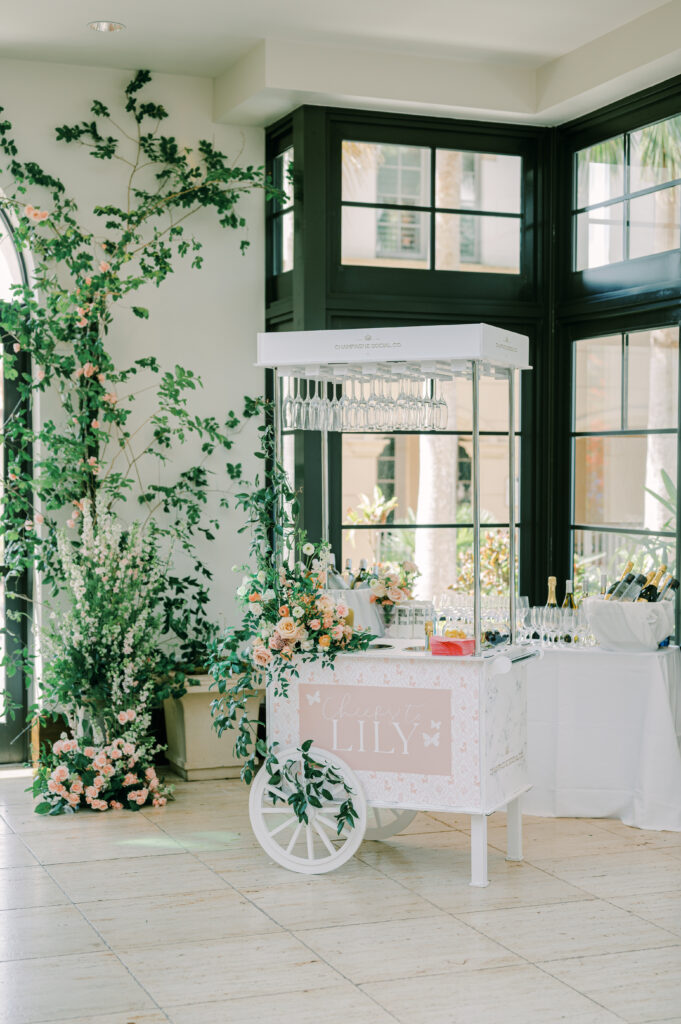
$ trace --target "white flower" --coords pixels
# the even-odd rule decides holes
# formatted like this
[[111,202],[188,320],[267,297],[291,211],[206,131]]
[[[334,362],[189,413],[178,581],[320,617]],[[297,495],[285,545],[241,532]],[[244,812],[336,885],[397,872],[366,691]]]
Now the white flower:
[[313,544],[308,542],[302,548],[302,553],[307,556],[313,555],[315,549]]
[[314,640],[309,639],[302,641],[301,645],[301,649],[305,651],[309,651],[313,649],[314,645]]
[[257,617],[261,616],[263,610],[261,605],[257,602],[254,602],[249,605],[249,610]]
[[267,577],[265,572],[266,571],[262,570],[258,572],[257,577],[258,580],[261,584],[265,582]]
[[264,601],[269,601],[275,599],[275,592],[270,588],[264,591],[263,598]]
[[303,608],[299,606],[295,606],[292,610],[292,616],[298,619],[302,617],[304,613]]

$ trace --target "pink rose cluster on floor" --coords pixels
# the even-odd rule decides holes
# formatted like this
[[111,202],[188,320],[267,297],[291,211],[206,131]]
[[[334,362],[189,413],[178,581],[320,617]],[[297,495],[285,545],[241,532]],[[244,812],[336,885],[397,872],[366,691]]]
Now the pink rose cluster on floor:
[[[97,811],[128,809],[135,810],[147,804],[157,807],[163,807],[173,791],[159,780],[154,764],[145,764],[146,751],[124,735],[99,748],[81,743],[76,739],[64,737],[54,743],[51,751],[43,750],[33,785],[33,795],[43,797],[35,808],[38,813],[56,814],[76,811],[85,806]],[[117,718],[121,724],[132,722],[136,718],[133,710],[119,712]]]

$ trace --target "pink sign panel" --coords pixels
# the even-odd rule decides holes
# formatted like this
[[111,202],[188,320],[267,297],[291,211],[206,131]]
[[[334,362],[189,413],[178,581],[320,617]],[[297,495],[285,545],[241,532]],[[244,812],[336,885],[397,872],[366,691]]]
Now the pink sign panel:
[[299,688],[300,740],[313,739],[315,745],[336,753],[354,769],[362,770],[402,772],[435,775],[452,775],[450,691],[378,686],[320,686],[301,684]]

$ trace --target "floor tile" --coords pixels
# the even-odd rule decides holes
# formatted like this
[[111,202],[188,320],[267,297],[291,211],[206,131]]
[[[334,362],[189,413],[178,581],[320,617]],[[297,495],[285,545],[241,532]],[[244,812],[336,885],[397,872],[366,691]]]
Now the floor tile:
[[159,895],[218,890],[223,883],[215,874],[189,854],[183,854],[164,857],[133,858],[129,860],[97,861],[86,863],[69,863],[52,865],[49,872],[74,902],[136,898]]
[[33,957],[53,957],[68,954],[87,953],[105,949],[105,945],[75,907],[69,905],[0,911],[0,961],[17,960]]
[[[58,1024],[169,1024],[169,1018],[164,1012],[157,1010],[151,1011],[136,1011],[92,1016],[63,1019],[59,1020]],[[52,1016],[45,1021],[37,1022],[35,1024],[55,1024]]]
[[43,867],[33,864],[35,866],[0,869],[0,911],[32,907],[61,905],[68,903],[68,898],[53,881]]
[[388,921],[401,921],[411,917],[419,917],[438,913],[417,895],[375,872],[365,877],[349,878],[334,877],[335,873],[303,877],[298,881],[248,893],[249,899],[284,927],[293,930],[340,925]]
[[4,962],[0,964],[0,1024],[33,1024],[44,1021],[60,1021],[79,1016],[88,1020],[96,1014],[155,1009],[153,1002],[112,953],[104,952]]
[[405,878],[404,882],[412,890],[436,906],[450,913],[458,914],[480,910],[545,905],[589,898],[585,892],[524,862],[512,862],[496,858],[492,865],[492,883],[486,887],[471,887],[467,876],[459,874],[437,880],[426,877],[421,879]]
[[[249,846],[207,853],[197,852],[197,859],[223,877],[230,885],[247,894],[280,885],[289,885],[297,881],[303,883],[305,876],[275,864],[254,840]],[[331,874],[334,878],[345,881],[353,878],[376,877],[376,872],[356,857],[350,860]]]
[[532,962],[582,955],[634,950],[681,943],[677,937],[611,904],[596,900],[517,909],[509,909],[460,915],[459,919]]
[[666,892],[681,888],[681,861],[667,851],[657,850],[637,849],[606,856],[564,858],[535,861],[538,867],[596,896],[605,898],[622,895],[626,896],[648,892]]
[[300,938],[325,960],[355,984],[429,974],[496,967],[519,962],[519,957],[445,914],[415,919],[374,924],[323,928],[296,932]]
[[[576,857],[620,852],[626,845],[626,841],[619,836],[599,827],[580,823],[579,819],[532,819],[532,823],[523,822],[523,851],[526,858],[532,862],[538,859]],[[488,843],[499,850],[506,851],[506,830],[505,825],[488,828]]]
[[19,836],[12,835],[7,836],[0,836],[0,870],[10,868],[29,866],[36,866],[37,860],[27,848]]
[[495,970],[473,971],[365,985],[362,989],[371,994],[403,1024],[621,1024],[621,1019],[530,965],[524,965]]
[[369,996],[348,983],[330,988],[317,988],[305,991],[271,994],[254,994],[244,999],[230,1000],[229,1007],[230,1018],[226,1016],[225,1003],[206,1003],[173,1007],[168,1010],[173,1024],[227,1024],[232,1021],[236,1024],[262,1024],[267,1021],[276,1024],[394,1024],[395,1018],[384,1010]]
[[182,845],[149,823],[142,819],[136,828],[123,827],[120,831],[110,831],[100,834],[85,834],[77,828],[58,834],[44,832],[23,834],[23,840],[39,862],[46,864],[54,864],[153,856],[183,852]]
[[681,946],[601,956],[587,957],[556,961],[541,965],[549,973],[566,984],[592,998],[631,1024],[653,1021],[663,1021],[678,1014],[681,1003]]
[[617,819],[598,819],[599,827],[617,836],[629,847],[670,848],[681,848],[681,832],[660,830],[645,830],[626,825]]
[[8,819],[7,809],[5,809],[5,814],[0,814],[0,836],[9,835],[13,834],[14,830],[10,826]]
[[79,908],[111,947],[117,951],[135,947],[186,943],[278,932],[280,927],[266,915],[232,890],[225,888],[224,891],[200,892],[151,897],[142,896],[136,899],[106,900],[80,903]]
[[681,892],[676,892],[643,894],[635,896],[612,897],[610,902],[648,921],[681,937]]
[[253,936],[245,943],[243,938],[214,942],[171,946],[164,946],[119,953],[121,959],[162,1008],[204,1001],[207,993],[217,1001],[262,993],[264,987],[271,993],[285,992],[335,986],[343,979],[293,936],[283,933]]

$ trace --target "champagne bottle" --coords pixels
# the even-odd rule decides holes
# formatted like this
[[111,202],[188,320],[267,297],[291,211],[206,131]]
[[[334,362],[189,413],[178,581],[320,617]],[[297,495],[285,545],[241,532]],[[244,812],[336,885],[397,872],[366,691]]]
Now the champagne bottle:
[[608,600],[612,598],[615,592],[633,568],[633,561],[628,561],[619,580],[615,581],[607,590],[605,594],[605,600]]
[[559,614],[556,597],[556,586],[557,580],[555,576],[548,576],[548,589],[547,600],[542,618],[542,628],[545,639],[554,642],[557,640],[556,632],[558,627]]
[[601,573],[600,580],[600,591],[601,595],[606,595],[608,587],[607,584],[607,573]]
[[327,574],[327,585],[329,589],[348,589],[348,585],[336,569],[335,559],[335,555],[330,552],[328,557]]
[[647,576],[639,573],[619,597],[619,600],[623,602],[635,602],[646,585],[647,581]]
[[606,599],[613,601],[616,601],[620,599],[622,595],[636,578],[632,572],[628,572],[626,576],[618,582],[614,590],[612,590],[606,595]]
[[351,585],[351,589],[366,587],[369,585],[368,580],[367,564],[368,564],[366,559],[360,560],[359,569],[357,574]]
[[567,580],[565,587],[565,596],[562,604],[562,608],[576,610],[577,606],[574,598],[573,589],[573,580]]
[[352,562],[351,558],[347,558],[345,564],[345,568],[343,573],[343,577],[348,587],[351,588],[355,577],[352,571]]
[[657,601],[665,600],[674,600],[676,593],[680,586],[679,581],[672,576],[668,580],[659,595]]
[[657,602],[659,589],[662,579],[666,572],[666,565],[661,565],[657,572],[650,574],[650,577],[638,597],[638,601]]

